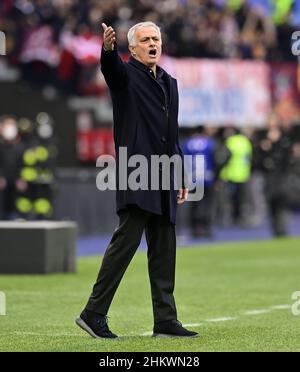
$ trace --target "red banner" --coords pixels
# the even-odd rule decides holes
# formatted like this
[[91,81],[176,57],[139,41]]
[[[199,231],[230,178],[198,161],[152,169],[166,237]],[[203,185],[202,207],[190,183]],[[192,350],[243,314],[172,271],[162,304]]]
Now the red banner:
[[21,61],[27,63],[27,62],[40,61],[50,66],[58,66],[60,59],[60,52],[58,47],[55,43],[53,37],[54,30],[49,26],[42,26],[30,31],[29,32],[24,43],[20,58]]
[[97,158],[101,155],[110,155],[115,156],[115,152],[113,136],[113,131],[110,129],[93,129],[89,130],[83,131],[78,131],[77,136],[77,155],[79,160],[83,162],[95,162]]
[[75,35],[69,32],[64,32],[61,38],[61,43],[64,49],[65,49],[72,53],[79,63],[85,65],[92,65],[99,64],[100,59],[100,55],[102,43],[102,39],[100,36],[90,32],[86,32],[80,35]]

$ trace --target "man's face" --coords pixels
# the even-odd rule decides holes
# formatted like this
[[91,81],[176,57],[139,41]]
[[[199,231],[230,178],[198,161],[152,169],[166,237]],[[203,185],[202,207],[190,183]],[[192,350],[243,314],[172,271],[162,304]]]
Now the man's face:
[[136,46],[128,46],[135,59],[148,66],[152,67],[157,64],[161,55],[162,44],[160,36],[158,32],[155,28],[150,26],[151,27],[142,27],[136,30],[135,34],[136,42]]
[[1,132],[2,137],[7,141],[11,141],[15,140],[18,135],[18,129],[17,124],[15,120],[11,118],[8,118],[7,120],[6,118],[2,125]]

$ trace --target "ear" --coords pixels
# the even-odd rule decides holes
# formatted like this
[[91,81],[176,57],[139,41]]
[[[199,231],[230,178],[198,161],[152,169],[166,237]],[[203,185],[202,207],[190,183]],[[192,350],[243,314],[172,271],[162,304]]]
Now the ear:
[[135,56],[133,55],[136,55],[135,51],[133,50],[135,50],[135,46],[129,45],[128,47],[131,54],[131,55]]

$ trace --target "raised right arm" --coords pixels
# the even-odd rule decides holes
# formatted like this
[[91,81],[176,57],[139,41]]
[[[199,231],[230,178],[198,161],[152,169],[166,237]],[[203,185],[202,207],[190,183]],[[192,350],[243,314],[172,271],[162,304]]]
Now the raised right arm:
[[103,44],[101,54],[101,70],[105,78],[106,82],[110,89],[115,90],[121,89],[126,85],[128,81],[128,77],[125,65],[118,54],[115,44],[116,39],[114,30],[112,27],[108,27],[105,23],[102,23],[103,31]]

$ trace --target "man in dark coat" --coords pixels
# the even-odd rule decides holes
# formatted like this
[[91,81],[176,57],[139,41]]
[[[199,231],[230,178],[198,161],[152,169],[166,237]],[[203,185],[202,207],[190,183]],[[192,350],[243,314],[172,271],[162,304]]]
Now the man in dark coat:
[[287,217],[288,201],[288,195],[291,190],[287,183],[288,179],[291,151],[291,139],[283,133],[279,126],[271,126],[266,130],[260,131],[258,135],[255,154],[255,164],[259,170],[263,172],[265,179],[265,195],[272,226],[272,231],[274,236],[286,236],[288,233],[288,221]]
[[[122,190],[117,186],[117,210],[120,222],[105,253],[98,277],[86,306],[76,323],[93,337],[113,338],[118,337],[108,329],[106,315],[118,286],[131,260],[139,245],[144,229],[148,246],[148,265],[152,297],[154,320],[153,336],[161,335],[190,337],[198,334],[185,329],[177,319],[177,313],[173,294],[175,278],[176,239],[175,230],[177,204],[183,203],[187,199],[188,189],[183,187],[178,191],[174,187],[169,190],[156,189],[138,190]],[[131,55],[128,64],[122,61],[116,49],[114,28],[102,24],[104,32],[101,59],[101,68],[112,97],[114,121],[114,135],[117,164],[117,177],[119,173],[119,155],[121,146],[126,148],[128,158],[133,155],[143,155],[149,162],[152,155],[183,156],[178,141],[178,92],[176,80],[157,65],[161,54],[161,38],[160,29],[153,22],[142,22],[132,27],[128,33],[129,48]]]

